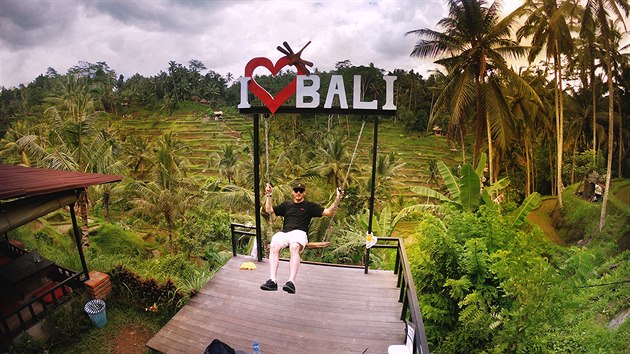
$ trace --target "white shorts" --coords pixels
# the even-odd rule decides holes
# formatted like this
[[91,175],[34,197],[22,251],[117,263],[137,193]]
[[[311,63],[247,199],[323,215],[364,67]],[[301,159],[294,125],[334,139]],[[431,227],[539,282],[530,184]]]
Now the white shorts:
[[270,243],[279,245],[283,248],[288,247],[290,244],[295,242],[300,244],[302,247],[301,251],[303,251],[306,246],[308,242],[307,234],[302,230],[293,230],[289,232],[277,232],[272,238]]

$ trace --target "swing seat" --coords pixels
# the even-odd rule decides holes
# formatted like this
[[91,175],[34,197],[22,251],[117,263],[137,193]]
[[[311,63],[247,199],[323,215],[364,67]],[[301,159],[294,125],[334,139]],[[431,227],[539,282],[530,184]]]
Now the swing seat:
[[325,248],[329,246],[330,244],[330,242],[308,242],[306,246],[307,249],[314,249]]

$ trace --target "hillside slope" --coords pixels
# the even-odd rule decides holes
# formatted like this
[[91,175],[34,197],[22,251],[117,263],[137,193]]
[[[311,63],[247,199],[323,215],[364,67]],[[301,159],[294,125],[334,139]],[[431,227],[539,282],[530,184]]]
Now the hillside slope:
[[[242,147],[250,147],[252,143],[250,136],[253,125],[251,118],[235,113],[225,113],[222,118],[217,120],[205,113],[199,111],[199,106],[195,110],[179,111],[167,117],[145,115],[137,113],[130,113],[116,119],[114,126],[121,132],[122,136],[140,136],[153,140],[165,132],[172,131],[176,137],[185,142],[192,149],[188,155],[193,175],[208,177],[218,177],[218,169],[212,166],[211,157],[213,153],[219,153],[222,146],[230,143]],[[380,154],[396,151],[399,157],[405,164],[396,178],[397,181],[406,186],[426,185],[429,178],[428,164],[431,159],[441,159],[450,167],[461,163],[461,152],[449,148],[446,137],[430,135],[425,137],[423,133],[413,132],[411,136],[401,124],[396,125],[390,120],[380,119],[378,143]],[[371,165],[371,148],[373,136],[372,124],[368,121],[360,141],[356,163]],[[361,123],[353,120],[344,120],[349,123],[349,134],[354,139],[360,130]],[[310,122],[311,126],[317,126],[316,119]],[[353,140],[349,145],[355,145]],[[354,146],[348,146],[349,151]],[[338,125],[332,129],[339,129]]]

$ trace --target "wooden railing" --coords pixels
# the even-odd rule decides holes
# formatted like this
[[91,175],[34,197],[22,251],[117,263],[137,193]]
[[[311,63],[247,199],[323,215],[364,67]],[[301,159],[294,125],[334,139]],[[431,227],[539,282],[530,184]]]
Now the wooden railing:
[[65,268],[56,265],[53,271],[67,278],[46,291],[33,298],[28,302],[6,316],[1,317],[1,323],[4,334],[11,339],[23,332],[44,318],[50,310],[67,301],[72,297],[68,296],[72,291],[72,288],[76,288],[82,273],[76,273]]
[[26,250],[21,248],[14,245],[8,241],[4,243],[3,244],[3,245],[9,253],[14,254],[18,256],[20,256],[24,255],[28,253]]
[[[371,248],[393,248],[397,249],[394,269],[394,273],[398,275],[397,285],[400,289],[399,302],[402,302],[403,306],[401,314],[401,320],[408,320],[413,323],[415,327],[414,340],[414,353],[425,354],[430,354],[421,313],[417,297],[416,289],[413,280],[403,240],[399,238],[389,237],[379,237],[377,243]],[[369,267],[370,249],[366,249],[365,266],[365,271],[367,274]],[[395,244],[388,243],[395,242]]]
[[[408,320],[415,325],[414,342],[414,353],[419,354],[430,354],[425,332],[424,326],[415,288],[403,240],[398,238],[390,237],[379,237],[377,243],[371,248],[383,248],[396,249],[396,256],[394,273],[398,275],[397,286],[400,289],[399,300],[403,305],[400,320]],[[230,226],[231,231],[232,247],[233,256],[237,256],[237,238],[241,236],[256,237],[255,226],[232,223]],[[369,265],[370,249],[366,249],[365,264],[363,267],[366,274],[369,269]],[[352,267],[348,265],[340,265],[316,263],[322,265]],[[315,263],[317,262],[303,262],[306,263]]]
[[[56,281],[53,286],[46,287],[44,291],[41,291],[28,302],[20,306],[10,313],[0,317],[0,323],[2,334],[10,339],[12,339],[40,321],[45,317],[50,310],[67,301],[71,298],[70,294],[82,284],[82,278],[86,276],[83,272],[76,272],[55,264],[51,272],[48,276]],[[2,245],[6,251],[18,257],[29,253],[28,251],[12,244],[4,241]]]

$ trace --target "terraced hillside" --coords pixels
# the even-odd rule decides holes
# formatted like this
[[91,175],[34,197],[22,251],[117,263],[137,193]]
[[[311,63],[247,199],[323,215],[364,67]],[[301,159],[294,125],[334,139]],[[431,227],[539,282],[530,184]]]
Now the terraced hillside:
[[[138,115],[126,115],[115,124],[124,136],[134,135],[147,137],[153,139],[170,130],[192,148],[189,157],[192,165],[191,172],[215,177],[218,173],[216,167],[209,165],[213,153],[218,153],[223,145],[230,143],[242,146],[251,146],[252,119],[236,113],[226,113],[219,121],[201,112],[192,112],[188,113],[176,113],[168,117],[153,117]],[[404,185],[409,186],[426,185],[429,176],[428,162],[433,159],[440,159],[451,166],[461,162],[461,152],[450,150],[445,137],[430,135],[425,137],[423,133],[407,134],[401,125],[396,125],[391,121],[383,119],[379,125],[379,151],[385,153],[396,151],[405,164],[397,178]],[[356,164],[371,165],[370,157],[373,132],[371,122],[368,122],[360,142]],[[351,136],[349,149],[352,149],[357,135],[360,129],[360,122],[350,121]]]

